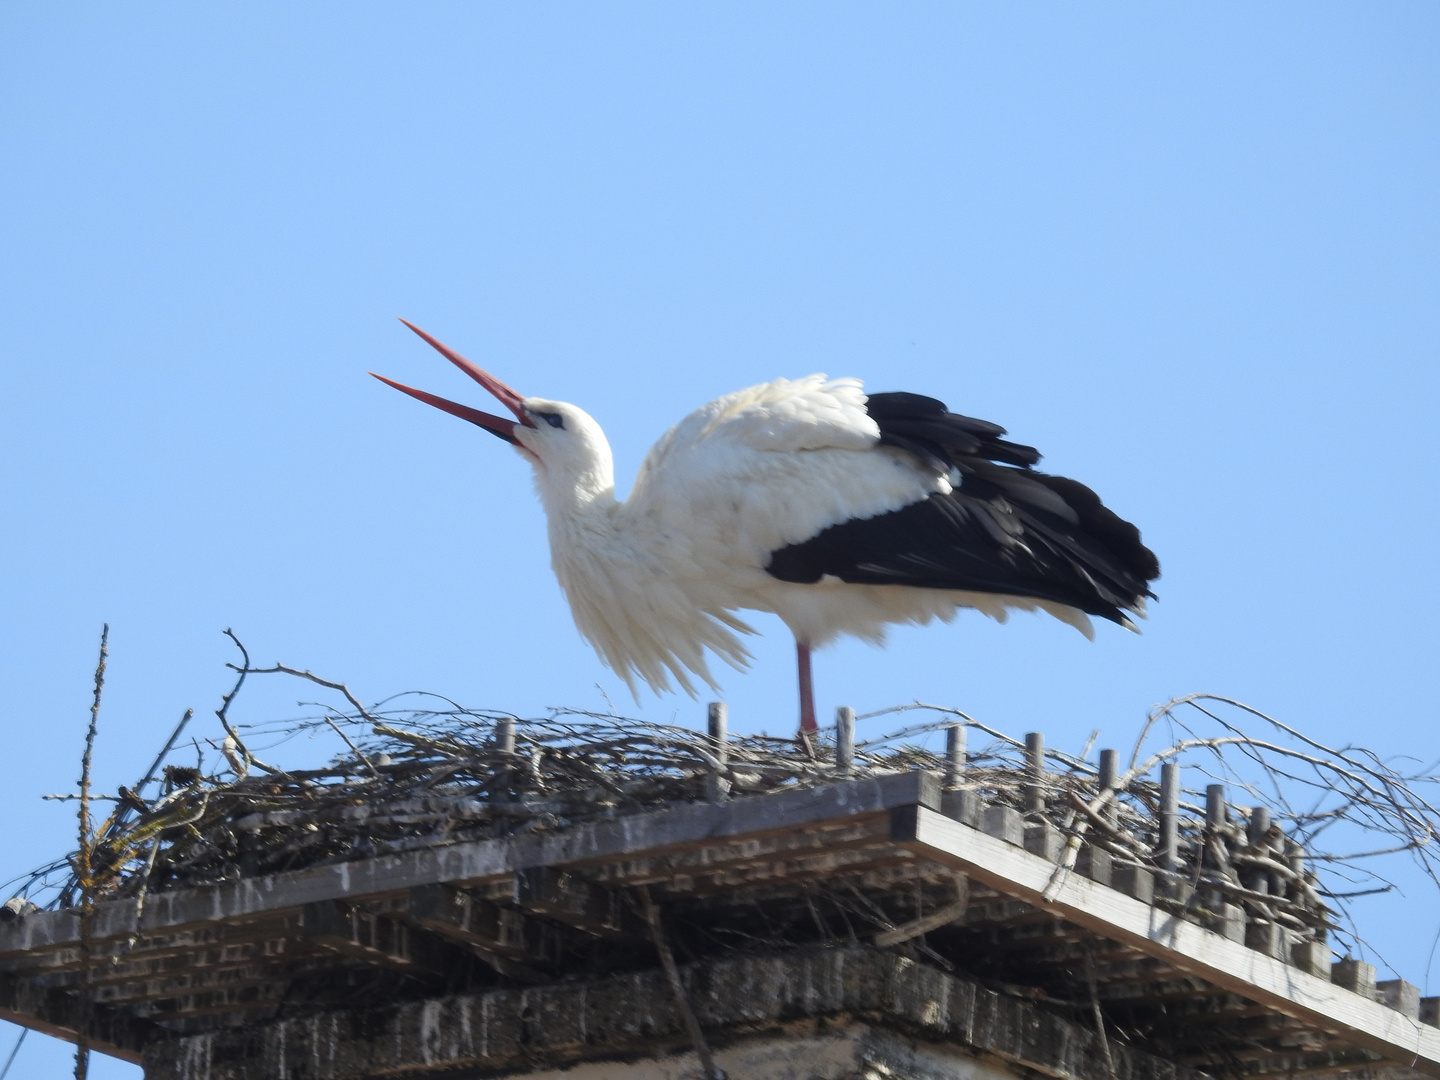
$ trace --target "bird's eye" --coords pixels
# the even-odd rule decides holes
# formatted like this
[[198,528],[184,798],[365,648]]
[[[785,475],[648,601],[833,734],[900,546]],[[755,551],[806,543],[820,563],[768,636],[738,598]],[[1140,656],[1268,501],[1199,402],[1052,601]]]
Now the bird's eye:
[[564,425],[563,417],[557,413],[552,413],[540,412],[533,414],[548,423],[552,428],[563,429]]

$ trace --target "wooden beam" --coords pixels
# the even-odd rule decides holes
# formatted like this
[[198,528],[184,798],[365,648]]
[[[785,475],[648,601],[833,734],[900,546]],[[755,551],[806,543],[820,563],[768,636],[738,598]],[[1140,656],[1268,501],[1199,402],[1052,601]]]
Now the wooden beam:
[[521,912],[500,906],[469,891],[442,884],[415,887],[410,891],[406,912],[409,920],[441,935],[501,956],[548,965],[559,958],[563,944],[559,930]]
[[[300,923],[298,913],[288,926],[269,926],[264,935],[245,935],[234,941],[219,933],[191,933],[167,936],[164,942],[152,945],[143,939],[128,951],[116,948],[96,950],[92,963],[92,977],[97,984],[122,980],[140,974],[152,974],[174,968],[206,967],[219,969],[249,964],[260,958],[293,955],[297,952]],[[50,978],[80,971],[84,965],[78,949],[63,949],[37,955],[27,963],[12,963],[11,971],[38,978]],[[232,929],[221,925],[216,930]]]
[[[190,954],[178,953],[154,959],[144,956],[127,958],[127,962],[97,965],[90,974],[91,985],[98,991],[165,978],[174,978],[196,972],[206,972],[218,977],[266,963],[294,965],[318,954],[327,956],[315,945],[308,945],[297,939],[277,939],[249,945],[233,946],[222,950],[201,950]],[[58,970],[44,970],[33,973],[33,978],[40,985],[75,986],[82,977],[81,970],[73,966]]]
[[544,915],[591,934],[617,940],[648,941],[645,926],[625,895],[618,889],[604,887],[575,874],[547,866],[522,869],[515,874],[513,900],[517,907]]
[[445,885],[429,885],[411,889],[404,917],[409,921],[470,950],[501,975],[537,985],[551,978],[534,966],[547,967],[559,962],[564,948],[564,932],[558,927],[530,917],[522,912],[502,907],[468,891]]
[[[814,893],[810,887],[814,879],[783,877],[746,882],[744,886],[695,895],[687,893],[665,894],[664,899],[685,902],[687,911],[701,909],[709,912],[746,911],[752,919],[758,905],[789,905],[808,908],[805,895]],[[886,893],[902,888],[946,886],[954,876],[947,870],[907,852],[907,862],[891,864],[877,864],[869,862],[851,869],[839,869],[823,877],[824,889],[846,892],[855,889],[867,894]]]
[[999,890],[1108,938],[1133,947],[1172,966],[1316,1027],[1338,1031],[1347,1041],[1431,1076],[1440,1077],[1440,1030],[1166,912],[1072,873],[1055,882],[1056,865],[919,805],[892,812],[892,838],[920,854],[967,873]]
[[825,855],[889,845],[889,817],[873,814],[821,823],[789,832],[756,837],[745,836],[697,845],[677,853],[654,857],[640,854],[597,866],[588,876],[599,884],[622,886],[643,884],[662,887],[669,892],[692,892],[699,887],[690,884],[718,874],[745,874],[750,867],[766,866],[812,854]]
[[[149,935],[295,909],[316,901],[401,895],[415,886],[439,883],[470,885],[497,879],[522,868],[540,866],[594,866],[632,853],[651,857],[714,844],[718,838],[779,836],[821,822],[886,813],[893,807],[910,804],[939,806],[939,782],[932,774],[914,771],[759,796],[735,798],[722,803],[671,806],[580,825],[562,832],[442,845],[399,854],[332,864],[198,888],[158,891],[148,895],[138,930]],[[73,910],[33,913],[0,927],[0,960],[17,958],[78,943],[78,913]],[[136,901],[124,898],[96,905],[90,939],[96,942],[125,937],[136,930]]]
[[957,899],[923,916],[911,920],[903,925],[876,935],[874,941],[877,946],[886,947],[904,942],[954,923],[963,922],[969,910],[969,879],[963,875],[957,875],[955,884]]
[[810,881],[843,876],[858,876],[875,871],[912,865],[917,861],[912,853],[888,844],[879,849],[848,849],[835,852],[822,852],[791,858],[780,858],[742,864],[734,867],[722,867],[704,875],[680,876],[661,885],[667,896],[699,898],[761,887],[794,886]]
[[1362,1076],[1385,1075],[1394,1071],[1384,1067],[1387,1063],[1372,1053],[1353,1047],[1344,1050],[1312,1052],[1296,1051],[1267,1053],[1262,1050],[1241,1049],[1223,1053],[1204,1053],[1186,1057],[1183,1063],[1199,1068],[1212,1068],[1216,1072],[1251,1080],[1269,1076],[1282,1076],[1288,1078],[1314,1077],[1338,1073],[1355,1073]]
[[91,1003],[87,1008],[75,995],[56,988],[40,987],[28,980],[0,971],[0,1019],[73,1043],[77,1041],[82,1028],[89,1045],[95,1051],[137,1064],[141,1064],[143,1047],[159,1030],[155,1024],[129,1015],[109,1006]]
[[333,968],[341,962],[333,952],[317,950],[309,956],[283,958],[258,962],[245,967],[219,971],[208,969],[169,972],[148,978],[134,977],[129,981],[95,988],[95,1000],[107,1004],[136,1007],[136,1003],[221,990],[232,990],[269,983],[278,984]]
[[270,983],[259,983],[172,995],[135,1003],[131,1008],[139,1014],[157,1022],[248,1013],[250,1023],[264,1022],[272,1018],[278,1006],[285,1001],[292,984],[288,976]]
[[322,901],[306,905],[304,911],[303,940],[364,963],[419,975],[424,974],[448,977],[462,970],[469,954],[461,953],[433,935],[388,916],[376,914],[339,901]]
[[[156,1043],[146,1061],[147,1075],[156,1080],[247,1080],[259,1063],[300,1063],[311,1080],[347,1080],[364,1068],[373,1076],[565,1074],[581,1061],[611,1062],[580,1072],[625,1074],[624,1060],[654,1054],[657,1043],[670,1047],[685,1038],[669,981],[656,969],[587,982],[566,982],[540,988],[457,995],[438,1001],[399,1002],[355,1024],[351,1012],[339,1011]],[[779,951],[700,963],[689,969],[689,1000],[706,1031],[744,1033],[837,1016],[836,1031],[852,1023],[880,1030],[891,1028],[935,1042],[957,1042],[1012,1071],[1017,1067],[1054,1080],[1096,1080],[1109,1074],[1135,1080],[1206,1080],[1202,1075],[1114,1041],[1109,1045],[1113,1068],[1104,1068],[1098,1037],[1089,1025],[1065,1020],[1034,1005],[878,950],[844,948]]]

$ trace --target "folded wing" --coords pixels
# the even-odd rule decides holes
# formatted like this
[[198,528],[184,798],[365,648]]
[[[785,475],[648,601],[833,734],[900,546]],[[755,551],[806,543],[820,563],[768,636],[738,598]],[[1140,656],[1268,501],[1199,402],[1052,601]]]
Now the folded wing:
[[804,540],[772,550],[766,570],[773,578],[794,583],[814,583],[827,575],[853,584],[883,584],[972,591],[1033,598],[1062,604],[1126,625],[1126,612],[1140,612],[1160,569],[1154,554],[1141,543],[1138,529],[1109,510],[1088,486],[1031,469],[1041,456],[1032,448],[1005,441],[1003,427],[953,413],[939,400],[910,393],[870,394],[865,408],[879,430],[878,444],[909,456],[918,468],[947,480],[949,490],[934,490],[911,503],[889,511],[839,520]]

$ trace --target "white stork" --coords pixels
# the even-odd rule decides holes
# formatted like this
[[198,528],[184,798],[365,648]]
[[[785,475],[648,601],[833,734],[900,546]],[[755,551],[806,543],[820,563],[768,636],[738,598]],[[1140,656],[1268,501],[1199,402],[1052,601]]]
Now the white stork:
[[734,614],[741,608],[775,613],[788,625],[797,642],[802,734],[816,730],[810,651],[845,633],[879,643],[888,624],[950,621],[960,607],[973,608],[1003,623],[1010,610],[1043,610],[1093,637],[1089,614],[1135,629],[1125,612],[1140,614],[1159,565],[1133,526],[1110,511],[1081,483],[1031,470],[1040,456],[1034,449],[1002,440],[1003,427],[953,413],[937,399],[909,393],[864,394],[860,380],[816,375],[754,386],[716,399],[687,416],[650,449],[627,500],[615,499],[611,450],[598,423],[575,405],[521,395],[409,322],[404,323],[505,405],[516,419],[505,419],[375,376],[398,390],[471,422],[512,444],[531,465],[547,519],[552,565],[582,635],[635,692],[637,676],[657,692],[669,691],[671,678],[693,695],[692,673],[714,688],[705,650],[742,669],[750,657],[735,634],[754,632]]

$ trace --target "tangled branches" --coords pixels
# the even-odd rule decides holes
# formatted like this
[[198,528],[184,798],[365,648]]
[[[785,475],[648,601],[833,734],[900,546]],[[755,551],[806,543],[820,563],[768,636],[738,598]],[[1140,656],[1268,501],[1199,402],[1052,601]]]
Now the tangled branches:
[[[158,777],[160,790],[146,797],[146,782],[126,790],[88,852],[92,886],[98,894],[136,895],[464,841],[559,830],[580,822],[726,794],[732,798],[915,769],[934,770],[972,808],[1009,808],[1029,828],[1059,837],[1051,849],[1056,880],[1097,860],[1153,876],[1160,901],[1211,919],[1232,908],[1280,928],[1291,942],[1325,941],[1331,932],[1355,939],[1340,919],[1346,897],[1389,888],[1373,857],[1407,852],[1439,887],[1434,840],[1440,815],[1425,794],[1435,783],[1431,768],[1401,769],[1366,750],[1328,747],[1239,702],[1204,694],[1178,699],[1152,712],[1124,767],[1113,753],[1070,755],[1014,739],[954,709],[913,703],[860,718],[917,712],[924,720],[882,737],[855,743],[853,761],[837,762],[833,730],[812,745],[759,734],[730,738],[722,747],[702,732],[599,713],[561,710],[536,720],[466,708],[434,694],[409,693],[367,707],[344,685],[283,665],[255,668],[237,638],[242,657],[235,684],[216,713],[224,735],[192,766],[168,763]],[[294,720],[247,726],[231,723],[228,710],[247,677],[265,673],[301,678],[338,693],[344,705]],[[337,734],[345,749],[321,768],[283,769],[256,757],[288,739]],[[1182,786],[1179,776],[1210,782],[1203,791]],[[36,892],[47,878],[41,870],[21,892]],[[1341,843],[1342,853],[1322,849],[1321,840]],[[61,889],[59,903],[73,903],[73,890]],[[956,754],[969,733],[969,753]]]

